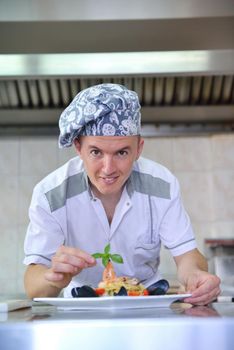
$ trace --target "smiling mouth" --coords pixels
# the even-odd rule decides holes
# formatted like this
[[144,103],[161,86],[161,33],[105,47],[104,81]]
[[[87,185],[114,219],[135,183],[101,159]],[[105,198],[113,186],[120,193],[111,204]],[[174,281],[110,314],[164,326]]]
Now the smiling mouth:
[[102,181],[103,181],[107,184],[111,184],[115,182],[117,182],[115,181],[119,178],[117,176],[115,177],[101,177]]

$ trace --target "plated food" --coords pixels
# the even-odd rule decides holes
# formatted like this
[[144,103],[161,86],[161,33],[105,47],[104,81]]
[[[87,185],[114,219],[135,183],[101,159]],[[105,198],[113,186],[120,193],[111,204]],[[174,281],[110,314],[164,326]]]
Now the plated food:
[[136,296],[159,295],[165,295],[169,287],[169,283],[164,279],[158,281],[146,288],[138,279],[133,277],[123,276],[118,277],[114,271],[114,267],[111,260],[117,263],[123,263],[122,257],[118,254],[110,254],[110,243],[105,248],[103,253],[96,253],[92,255],[96,258],[101,258],[104,266],[104,269],[102,279],[98,284],[97,288],[93,288],[87,285],[80,287],[73,288],[71,292],[73,297],[90,297],[113,296]]

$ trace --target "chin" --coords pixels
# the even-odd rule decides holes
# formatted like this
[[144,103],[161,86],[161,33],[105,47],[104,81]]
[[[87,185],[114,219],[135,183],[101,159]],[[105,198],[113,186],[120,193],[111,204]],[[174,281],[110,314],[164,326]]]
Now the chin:
[[119,193],[119,190],[120,192],[122,187],[118,186],[99,186],[101,187],[97,187],[98,191],[103,195],[108,195],[112,194]]
[[102,189],[98,189],[101,194],[104,195],[114,194],[115,193],[119,191],[113,188],[104,188],[106,189],[100,188]]

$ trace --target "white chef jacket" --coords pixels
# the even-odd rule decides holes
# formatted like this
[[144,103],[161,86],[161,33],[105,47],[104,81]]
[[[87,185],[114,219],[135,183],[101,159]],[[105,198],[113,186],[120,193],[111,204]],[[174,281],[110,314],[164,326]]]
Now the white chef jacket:
[[[160,258],[160,250],[161,242],[175,257],[197,247],[189,218],[182,204],[178,182],[168,169],[157,163],[142,157],[134,163],[132,172],[125,186],[113,217],[111,224],[109,224],[105,211],[100,200],[92,195],[82,161],[79,157],[75,157],[42,180],[34,189],[29,212],[30,221],[25,240],[25,257],[24,262],[27,266],[32,263],[51,266],[51,259],[60,245],[70,246],[79,248],[89,253],[103,252],[104,247],[109,243],[111,244],[111,253],[121,254],[124,264],[113,264],[117,275],[123,275],[138,278],[146,287],[160,278],[158,270]],[[96,287],[102,277],[103,267],[99,258],[95,267],[83,269],[81,273],[74,277],[64,292],[64,296],[71,297],[71,289],[76,286],[89,285]]]

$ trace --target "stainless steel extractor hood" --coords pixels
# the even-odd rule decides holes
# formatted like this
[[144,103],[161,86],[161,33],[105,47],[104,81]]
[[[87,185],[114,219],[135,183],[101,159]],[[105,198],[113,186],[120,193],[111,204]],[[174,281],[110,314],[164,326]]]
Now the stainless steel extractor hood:
[[[92,6],[92,1],[88,0],[84,3],[72,1],[73,7],[66,6],[66,12],[61,1],[56,2],[55,8],[52,1],[43,2],[33,1],[30,8],[26,0],[20,3],[14,0],[14,9],[7,1],[0,14],[0,135],[14,131],[29,132],[51,132],[56,125],[61,111],[80,89],[103,82],[114,82],[123,84],[136,91],[139,95],[142,107],[142,120],[145,125],[144,129],[147,134],[162,134],[184,132],[201,132],[234,131],[234,8],[231,0],[217,1],[186,0],[175,1],[144,1],[129,1],[128,8],[123,0],[111,5],[106,0],[102,0],[98,9]],[[125,4],[125,12],[121,9]]]

